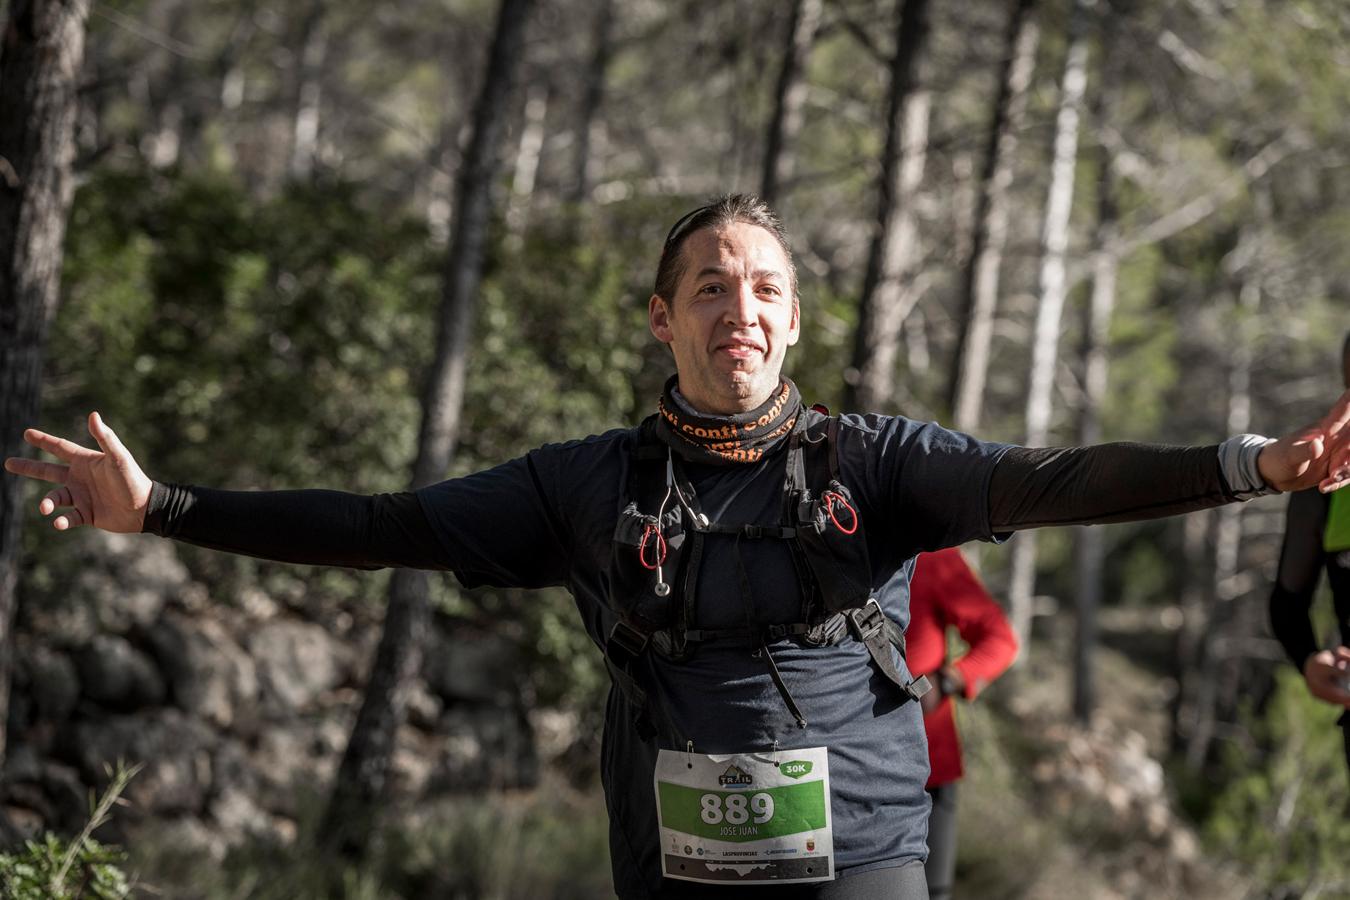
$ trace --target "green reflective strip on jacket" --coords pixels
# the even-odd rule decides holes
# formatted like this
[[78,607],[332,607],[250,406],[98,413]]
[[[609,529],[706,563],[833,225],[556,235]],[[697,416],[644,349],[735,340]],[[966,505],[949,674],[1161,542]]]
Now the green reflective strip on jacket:
[[1350,486],[1336,491],[1331,495],[1324,534],[1323,545],[1324,551],[1331,553],[1350,550]]

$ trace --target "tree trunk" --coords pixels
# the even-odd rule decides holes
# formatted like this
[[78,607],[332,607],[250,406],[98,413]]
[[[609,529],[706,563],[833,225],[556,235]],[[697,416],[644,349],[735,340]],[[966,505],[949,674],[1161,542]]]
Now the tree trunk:
[[[1204,630],[1200,654],[1201,688],[1193,714],[1195,722],[1186,745],[1187,767],[1199,772],[1207,759],[1221,719],[1235,708],[1234,690],[1241,676],[1234,637],[1243,633],[1239,618],[1242,590],[1240,566],[1243,504],[1229,504],[1214,510],[1214,554],[1211,593],[1213,600]],[[1240,280],[1236,290],[1236,327],[1232,329],[1229,350],[1227,433],[1245,433],[1251,425],[1251,381],[1255,341],[1262,293],[1260,268],[1261,242],[1257,225],[1247,225],[1233,254]]]
[[[1092,298],[1086,312],[1084,348],[1084,394],[1077,438],[1079,445],[1092,445],[1102,441],[1100,414],[1106,392],[1109,362],[1108,349],[1110,322],[1114,305],[1119,261],[1110,248],[1116,228],[1115,209],[1107,176],[1103,176],[1098,247],[1095,253]],[[1079,527],[1075,534],[1076,627],[1073,708],[1075,719],[1084,724],[1089,723],[1096,699],[1093,675],[1093,662],[1097,640],[1097,616],[1103,594],[1103,566],[1105,558],[1105,533],[1102,527]]]
[[[1026,446],[1043,446],[1048,441],[1052,407],[1053,381],[1057,365],[1058,343],[1065,297],[1065,263],[1076,166],[1080,108],[1085,89],[1088,48],[1085,32],[1088,0],[1076,0],[1070,26],[1070,40],[1065,65],[1056,125],[1050,185],[1041,239],[1040,295],[1034,332],[1026,411]],[[1019,534],[1012,556],[1009,597],[1011,622],[1022,646],[1029,647],[1036,560],[1036,532]]]
[[958,318],[958,340],[948,400],[956,429],[970,432],[978,429],[987,374],[1003,250],[1008,236],[1008,192],[1012,182],[1016,146],[1025,115],[1027,93],[1034,67],[1040,31],[1033,14],[1036,0],[1018,0],[1009,22],[999,84],[980,181],[977,211],[963,286],[962,311]]
[[289,162],[290,178],[303,181],[312,175],[318,153],[318,142],[322,93],[322,71],[327,49],[327,37],[324,25],[325,6],[319,2],[313,2],[302,20],[296,55],[291,151]]
[[1188,515],[1182,519],[1182,549],[1181,626],[1177,635],[1176,656],[1177,698],[1174,706],[1172,750],[1189,756],[1189,747],[1207,727],[1201,721],[1201,711],[1204,707],[1206,672],[1202,657],[1212,595],[1212,579],[1206,576],[1213,570],[1209,552],[1209,537],[1214,510],[1205,510]]
[[506,224],[509,237],[513,244],[518,245],[527,227],[544,141],[550,90],[545,82],[530,84],[524,104],[524,117],[515,157],[510,197],[506,215]]
[[[1119,219],[1113,180],[1114,157],[1106,142],[1097,142],[1097,222],[1092,263],[1093,286],[1089,304],[1085,308],[1082,345],[1083,393],[1079,416],[1077,440],[1080,445],[1093,445],[1102,442],[1101,412],[1107,391],[1109,360],[1109,331],[1116,298],[1120,259],[1117,254]],[[1074,668],[1073,715],[1083,725],[1089,724],[1096,702],[1093,660],[1097,644],[1097,620],[1103,594],[1103,568],[1105,557],[1105,531],[1100,527],[1076,528],[1074,549],[1076,624]],[[1099,41],[1101,81],[1092,104],[1092,121],[1099,134],[1113,123],[1117,112],[1118,54],[1113,52],[1115,37],[1115,9],[1109,6],[1103,15]]]
[[[491,188],[498,169],[498,153],[509,89],[519,69],[526,21],[533,0],[502,0],[481,89],[474,108],[471,130],[458,174],[450,243],[446,260],[435,352],[422,399],[422,417],[410,486],[413,490],[441,480],[450,465],[460,423],[467,359],[491,209]],[[385,623],[366,695],[334,785],[322,831],[329,843],[351,857],[363,855],[375,824],[374,809],[385,788],[397,731],[405,715],[401,687],[420,666],[420,642],[429,625],[427,574],[418,570],[396,569],[391,580]]]
[[575,150],[572,186],[568,199],[574,204],[581,204],[588,198],[595,175],[594,146],[600,126],[599,113],[603,103],[609,66],[613,55],[614,0],[600,0],[597,4],[592,53],[586,72],[585,88],[575,130]]
[[803,72],[819,26],[823,0],[793,0],[788,17],[784,50],[776,86],[775,102],[767,136],[761,179],[760,198],[772,207],[777,203],[783,182],[791,177],[794,156],[786,149],[800,131],[806,88]]
[[[58,304],[65,232],[73,191],[74,126],[77,112],[76,92],[83,61],[88,0],[10,0],[8,20],[0,44],[0,458],[25,455],[22,431],[35,423],[39,412],[44,344],[48,325]],[[23,478],[0,478],[0,763],[4,758],[13,657],[12,625],[16,608]]]
[[902,322],[919,298],[914,274],[919,257],[917,226],[914,198],[923,176],[931,95],[922,82],[923,58],[927,48],[929,29],[929,0],[906,0],[898,6],[896,49],[892,61],[884,148],[877,190],[878,199],[873,234],[860,300],[852,368],[845,391],[845,408],[887,412],[894,395],[894,371],[898,357]]
[[[152,64],[146,67],[147,87],[149,101],[146,111],[152,126],[140,141],[146,163],[155,168],[165,169],[177,166],[185,146],[184,133],[186,115],[183,86],[188,80],[188,68],[183,53],[169,50],[161,72],[159,65]],[[190,13],[187,2],[153,3],[148,11],[152,27],[175,42],[186,30]]]

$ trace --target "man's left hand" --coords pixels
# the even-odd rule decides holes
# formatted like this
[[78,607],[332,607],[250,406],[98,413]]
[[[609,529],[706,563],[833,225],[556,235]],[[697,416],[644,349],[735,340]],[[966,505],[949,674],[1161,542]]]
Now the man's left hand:
[[1350,484],[1350,391],[1346,391],[1322,420],[1284,436],[1263,448],[1258,458],[1258,466],[1261,476],[1269,486],[1281,491],[1297,491],[1316,486],[1325,494]]

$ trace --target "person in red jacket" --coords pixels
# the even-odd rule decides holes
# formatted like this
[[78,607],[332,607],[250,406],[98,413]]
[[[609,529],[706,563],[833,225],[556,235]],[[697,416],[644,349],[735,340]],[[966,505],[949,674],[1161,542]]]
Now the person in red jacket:
[[[945,900],[951,895],[956,853],[956,784],[963,774],[962,758],[955,722],[953,698],[971,700],[1011,665],[1019,648],[1015,636],[1003,612],[968,565],[957,547],[919,555],[910,587],[910,622],[906,633],[907,661],[911,672],[926,674],[935,688],[922,698],[930,761],[930,776],[926,787],[933,801],[928,830],[929,854],[925,868],[931,900]],[[947,660],[947,627],[954,627],[970,649],[956,660]]]

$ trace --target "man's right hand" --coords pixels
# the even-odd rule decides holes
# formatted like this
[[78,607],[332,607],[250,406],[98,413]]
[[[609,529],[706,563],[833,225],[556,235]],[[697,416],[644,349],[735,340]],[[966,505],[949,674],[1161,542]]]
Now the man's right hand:
[[11,456],[5,462],[5,469],[14,474],[61,485],[44,496],[38,510],[45,517],[62,510],[51,522],[58,531],[87,524],[110,532],[135,533],[142,531],[152,483],[112,430],[95,411],[88,416],[88,429],[101,450],[91,450],[75,443],[34,429],[25,430],[24,438],[26,442],[57,457],[64,465]]
[[1331,704],[1350,708],[1350,648],[1341,645],[1334,650],[1323,650],[1309,656],[1303,665],[1303,671],[1308,688],[1313,695]]

